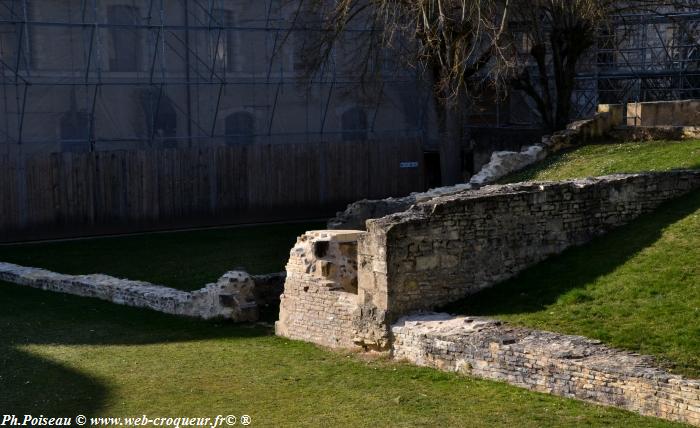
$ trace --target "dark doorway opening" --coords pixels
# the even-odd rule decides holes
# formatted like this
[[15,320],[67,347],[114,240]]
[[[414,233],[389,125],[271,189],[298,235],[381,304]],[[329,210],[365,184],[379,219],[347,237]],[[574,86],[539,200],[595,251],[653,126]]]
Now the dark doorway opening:
[[426,190],[431,188],[440,187],[442,182],[441,180],[440,157],[439,152],[424,152],[424,163],[425,185]]

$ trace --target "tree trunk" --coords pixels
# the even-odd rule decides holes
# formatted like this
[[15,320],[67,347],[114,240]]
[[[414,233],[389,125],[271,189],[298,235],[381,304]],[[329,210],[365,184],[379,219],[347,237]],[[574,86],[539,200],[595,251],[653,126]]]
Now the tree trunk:
[[440,145],[440,156],[442,183],[443,186],[448,186],[456,184],[462,181],[461,160],[461,144],[463,135],[464,105],[464,97],[460,95],[455,99],[444,105],[444,115]]

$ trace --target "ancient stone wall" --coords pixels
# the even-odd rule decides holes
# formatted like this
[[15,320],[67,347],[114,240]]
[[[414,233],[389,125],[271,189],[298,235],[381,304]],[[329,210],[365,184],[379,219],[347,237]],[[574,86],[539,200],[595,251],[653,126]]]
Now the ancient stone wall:
[[655,367],[651,358],[608,348],[596,341],[577,336],[571,336],[508,326],[494,320],[466,317],[452,317],[446,314],[415,315],[402,319],[392,327],[393,339],[393,358],[420,365],[505,382],[532,390],[619,407],[646,415],[700,426],[700,380],[691,380],[667,373]]
[[37,268],[20,266],[8,263],[0,263],[0,280],[45,290],[101,299],[123,305],[146,308],[166,313],[207,319],[219,317],[236,321],[256,321],[258,317],[258,306],[255,296],[255,283],[253,278],[244,271],[231,271],[224,274],[216,283],[208,284],[202,289],[190,292],[170,288],[145,282],[122,279],[100,274],[86,275],[66,275]]
[[480,164],[481,168],[469,181],[455,186],[441,187],[399,198],[389,198],[377,200],[361,200],[348,205],[345,211],[336,213],[336,216],[328,221],[328,229],[355,229],[364,230],[366,220],[385,216],[406,210],[415,203],[422,202],[437,197],[456,193],[490,184],[509,174],[519,171],[557,152],[594,141],[606,135],[615,127],[623,123],[623,105],[601,105],[597,114],[592,118],[571,123],[566,129],[544,137],[536,144],[523,146],[519,151],[492,151],[488,162]]
[[[389,312],[389,323],[404,314],[417,310],[430,309],[456,300],[512,277],[522,270],[573,245],[580,245],[653,209],[663,202],[700,187],[700,171],[674,171],[676,172],[618,175],[560,182],[532,183],[491,186],[450,196],[439,197],[416,205],[408,211],[367,222],[370,239],[360,239],[359,254],[386,252],[384,263],[373,266],[360,263],[361,276],[359,286],[361,293],[375,294],[388,293],[386,307],[379,308]],[[382,243],[380,248],[365,248],[368,242]],[[369,274],[363,276],[362,271],[372,268],[375,279]]]
[[295,339],[305,340],[331,347],[349,348],[354,346],[353,317],[357,307],[357,231],[321,231],[319,232],[308,232],[300,237],[290,253],[284,291],[280,298],[280,315],[275,327],[277,335]]
[[[302,236],[291,253],[277,331],[281,335],[334,347],[360,346],[373,349],[389,349],[391,342],[389,326],[400,317],[417,310],[429,310],[454,301],[510,278],[526,268],[574,245],[580,245],[653,209],[663,202],[700,187],[700,171],[672,171],[674,172],[619,175],[561,182],[527,183],[484,187],[478,190],[466,190],[426,199],[403,212],[367,221],[367,231],[316,231]],[[345,271],[346,281],[356,281],[356,291],[342,285],[332,266],[352,265],[353,251],[342,252],[339,245],[348,246],[357,240],[356,271]],[[329,248],[322,254],[315,250],[320,243]]]

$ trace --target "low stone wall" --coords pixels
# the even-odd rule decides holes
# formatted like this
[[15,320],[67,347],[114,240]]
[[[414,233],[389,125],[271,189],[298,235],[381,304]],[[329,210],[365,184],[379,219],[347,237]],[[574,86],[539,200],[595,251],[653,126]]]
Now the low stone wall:
[[700,100],[680,100],[676,101],[667,101],[653,102],[631,103],[627,105],[627,126],[634,126],[696,126],[700,125]]
[[609,135],[611,139],[622,142],[639,141],[657,141],[661,140],[678,141],[694,139],[700,139],[700,126],[649,126],[647,127],[622,127],[612,130]]
[[[359,254],[371,253],[383,259],[382,264],[373,270],[374,277],[359,283],[360,289],[372,294],[383,293],[387,282],[389,298],[385,309],[390,313],[389,320],[416,310],[429,310],[456,300],[512,277],[524,269],[572,246],[582,244],[654,209],[661,203],[700,187],[700,171],[672,171],[674,172],[618,175],[560,182],[524,183],[487,187],[450,196],[440,197],[416,205],[408,211],[379,219],[369,220],[367,234],[375,236],[370,242],[361,236],[358,247]],[[366,249],[365,241],[374,243]]]
[[[280,335],[336,347],[360,347],[385,350],[391,345],[389,326],[400,317],[418,310],[429,310],[465,297],[516,275],[524,269],[572,246],[585,243],[652,210],[663,202],[700,188],[700,171],[671,171],[673,172],[618,175],[560,182],[524,183],[488,186],[430,198],[403,212],[367,221],[367,231],[317,231],[303,236],[292,251],[287,269],[288,274],[277,330]],[[357,291],[338,286],[340,280],[320,273],[318,263],[338,264],[336,255],[321,256],[315,252],[316,241],[329,241],[331,249],[340,244],[347,245],[357,240],[357,274],[351,272],[351,280],[357,280]],[[345,259],[340,265],[351,263]]]
[[248,273],[241,271],[226,272],[216,283],[208,284],[202,289],[190,292],[178,290],[145,282],[122,279],[100,274],[86,275],[67,275],[53,272],[38,268],[26,267],[8,263],[0,263],[0,281],[3,281],[45,290],[101,299],[123,305],[146,308],[165,313],[208,319],[217,317],[239,321],[256,321],[258,317],[258,307],[255,297],[255,282]]
[[536,391],[618,407],[643,414],[700,426],[700,380],[691,380],[667,373],[655,367],[651,358],[608,348],[596,341],[577,336],[572,336],[512,327],[493,320],[465,317],[454,317],[444,314],[410,316],[401,320],[391,328],[394,339],[392,353],[394,358],[420,365],[508,383]]
[[414,204],[438,197],[452,194],[490,184],[509,174],[519,171],[559,151],[600,139],[615,127],[623,123],[622,105],[601,105],[598,112],[593,118],[574,122],[565,129],[550,136],[544,136],[539,143],[523,147],[519,152],[511,151],[497,151],[492,153],[490,160],[467,183],[433,189],[426,192],[412,194],[402,198],[390,198],[378,200],[361,200],[348,205],[345,211],[337,213],[335,217],[329,220],[327,225],[329,229],[349,229],[366,230],[365,222],[369,219],[378,218],[404,211]]

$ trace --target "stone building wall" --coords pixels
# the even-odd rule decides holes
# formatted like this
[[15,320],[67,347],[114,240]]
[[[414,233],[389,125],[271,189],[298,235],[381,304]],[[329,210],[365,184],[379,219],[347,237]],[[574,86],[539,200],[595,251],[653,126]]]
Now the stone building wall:
[[564,335],[503,325],[499,321],[467,317],[452,317],[446,314],[430,314],[404,318],[392,327],[394,358],[420,365],[508,383],[536,391],[608,405],[612,405],[643,414],[700,426],[700,380],[692,380],[668,373],[655,367],[651,358],[609,348],[596,341],[577,336]]

